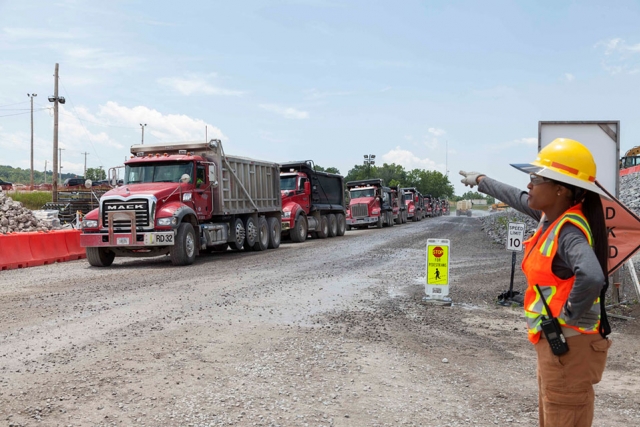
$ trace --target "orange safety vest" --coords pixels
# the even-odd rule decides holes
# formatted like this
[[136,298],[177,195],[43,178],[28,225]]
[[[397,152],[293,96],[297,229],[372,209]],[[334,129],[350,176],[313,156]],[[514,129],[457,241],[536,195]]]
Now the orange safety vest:
[[568,325],[565,320],[563,308],[568,298],[575,281],[575,276],[565,279],[558,278],[552,271],[552,263],[558,247],[558,239],[562,226],[568,222],[579,228],[585,235],[589,243],[593,248],[593,240],[589,224],[582,212],[582,205],[578,204],[572,207],[563,214],[544,231],[539,227],[532,237],[524,242],[525,252],[522,264],[522,269],[527,279],[528,286],[525,294],[524,305],[527,323],[528,337],[533,344],[537,343],[540,337],[542,316],[549,316],[535,285],[538,284],[545,299],[551,311],[552,316],[558,318],[559,323],[564,327],[571,328],[581,333],[592,334],[598,333],[600,322],[600,298],[596,298],[589,312],[597,314],[593,323],[582,327]]

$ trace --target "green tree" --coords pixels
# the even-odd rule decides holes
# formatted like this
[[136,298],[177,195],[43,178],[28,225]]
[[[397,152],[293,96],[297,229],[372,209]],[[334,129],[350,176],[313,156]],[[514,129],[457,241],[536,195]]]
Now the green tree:
[[333,167],[329,167],[325,168],[321,166],[317,165],[314,165],[316,171],[320,172],[324,172],[334,174],[340,174],[340,172],[337,168]]
[[89,179],[93,181],[105,180],[106,178],[106,172],[101,168],[88,168],[86,172],[86,179]]
[[431,170],[414,169],[407,174],[407,187],[415,187],[423,194],[429,194],[437,198],[452,198],[454,194],[454,190],[453,186],[449,181],[448,177],[440,172]]

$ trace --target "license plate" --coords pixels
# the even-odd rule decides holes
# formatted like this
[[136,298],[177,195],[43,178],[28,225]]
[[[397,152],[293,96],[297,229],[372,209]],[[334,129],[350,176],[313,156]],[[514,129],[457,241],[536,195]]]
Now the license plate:
[[119,245],[128,245],[130,241],[131,240],[127,237],[118,237],[116,240],[116,244]]
[[164,232],[162,233],[144,233],[144,245],[174,245],[174,232]]

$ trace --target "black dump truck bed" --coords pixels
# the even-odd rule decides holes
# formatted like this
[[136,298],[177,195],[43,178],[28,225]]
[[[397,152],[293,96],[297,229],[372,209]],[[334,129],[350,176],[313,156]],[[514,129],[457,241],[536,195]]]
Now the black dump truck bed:
[[316,171],[313,168],[313,162],[309,160],[303,161],[285,162],[280,165],[280,169],[281,173],[303,172],[310,178],[312,198],[312,210],[345,210],[344,205],[344,181],[342,176],[340,175]]

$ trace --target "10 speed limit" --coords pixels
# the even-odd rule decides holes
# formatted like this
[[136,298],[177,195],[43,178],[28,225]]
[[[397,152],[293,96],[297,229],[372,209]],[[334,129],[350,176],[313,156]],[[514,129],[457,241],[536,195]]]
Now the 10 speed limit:
[[517,251],[522,251],[525,232],[525,223],[508,223],[508,229],[506,245],[506,250]]

